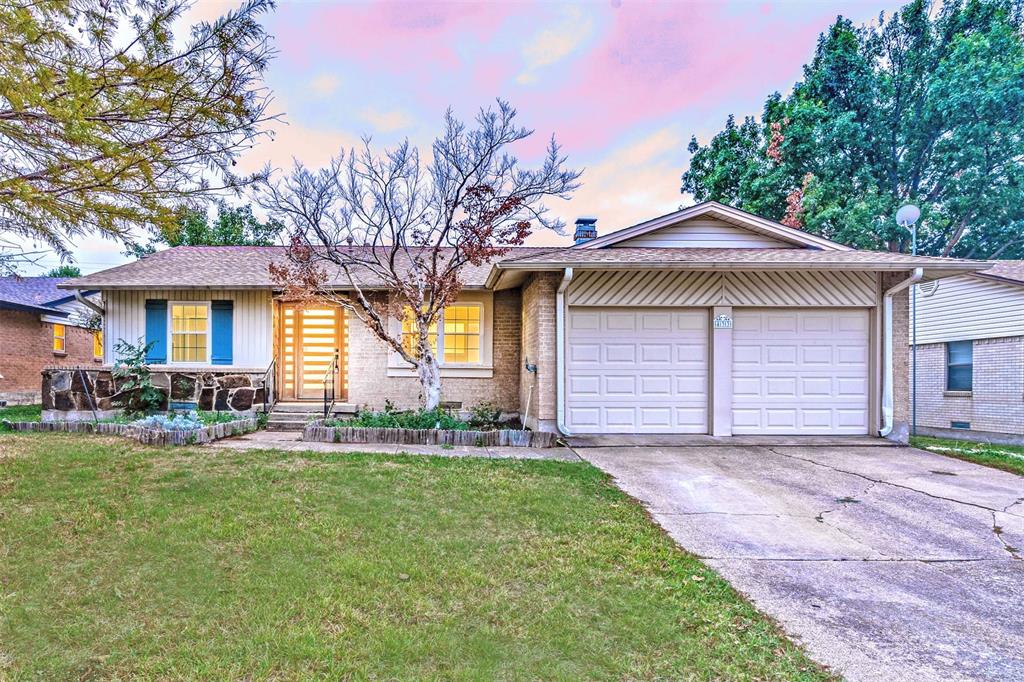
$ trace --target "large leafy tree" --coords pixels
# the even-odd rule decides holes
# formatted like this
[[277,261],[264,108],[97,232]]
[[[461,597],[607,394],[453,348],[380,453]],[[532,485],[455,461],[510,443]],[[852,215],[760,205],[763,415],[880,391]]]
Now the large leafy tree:
[[234,246],[238,245],[267,246],[276,244],[285,224],[279,220],[271,218],[264,222],[256,218],[250,205],[230,206],[222,201],[217,203],[217,216],[211,221],[205,210],[184,206],[179,207],[175,213],[175,220],[169,225],[160,226],[155,237],[146,245],[130,244],[126,254],[141,257],[164,247],[187,246]]
[[739,126],[732,117],[706,147],[691,141],[692,162],[682,178],[682,191],[699,200],[714,198],[853,246],[904,251],[910,249],[909,234],[894,223],[895,210],[903,203],[914,202],[924,210],[919,227],[919,251],[926,254],[995,258],[1024,258],[1024,24],[1021,0],[949,0],[938,7],[916,0],[874,26],[858,27],[841,17],[820,37],[813,57],[790,96],[770,95],[759,120],[749,117]]
[[258,178],[235,175],[235,158],[261,134],[269,100],[261,79],[272,51],[258,19],[272,4],[272,0],[248,0],[216,21],[195,24],[186,39],[174,36],[171,27],[191,4],[191,0],[4,0],[0,5],[0,235],[9,245],[16,238],[45,244],[64,258],[69,257],[69,240],[89,233],[126,241],[133,230],[173,225],[176,206],[212,193],[244,187]]

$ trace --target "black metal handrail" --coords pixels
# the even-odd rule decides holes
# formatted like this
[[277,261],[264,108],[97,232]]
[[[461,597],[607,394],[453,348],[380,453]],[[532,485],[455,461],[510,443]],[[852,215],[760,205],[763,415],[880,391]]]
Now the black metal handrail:
[[327,419],[332,411],[336,400],[336,377],[338,372],[339,354],[335,351],[331,362],[323,378],[324,388],[324,419]]
[[268,367],[263,377],[262,383],[263,393],[263,410],[264,414],[268,414],[268,406],[273,404],[270,380],[276,367],[276,356]]

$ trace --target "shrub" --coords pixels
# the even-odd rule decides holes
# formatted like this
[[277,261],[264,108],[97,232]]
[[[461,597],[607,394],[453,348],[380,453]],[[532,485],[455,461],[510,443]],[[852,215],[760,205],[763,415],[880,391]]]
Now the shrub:
[[133,415],[146,414],[158,409],[163,405],[165,394],[152,384],[151,373],[145,362],[145,356],[151,344],[131,344],[122,339],[115,344],[115,349],[118,359],[112,371],[113,377],[118,380],[118,390],[121,395],[118,400],[128,413]]
[[472,408],[468,423],[471,427],[485,430],[498,428],[501,424],[501,419],[502,411],[493,403],[489,401],[485,401]]
[[186,414],[162,415],[153,415],[135,420],[132,424],[138,426],[151,429],[159,429],[169,431],[183,431],[196,430],[204,427],[205,424],[196,412],[192,411]]
[[444,409],[408,411],[401,412],[390,410],[386,407],[384,411],[374,411],[364,410],[351,419],[331,419],[325,420],[325,425],[364,428],[392,428],[415,429],[468,430],[470,425]]

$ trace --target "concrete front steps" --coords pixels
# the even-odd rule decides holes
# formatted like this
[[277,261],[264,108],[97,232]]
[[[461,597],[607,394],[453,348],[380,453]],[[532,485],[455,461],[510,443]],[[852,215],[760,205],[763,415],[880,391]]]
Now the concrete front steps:
[[[274,431],[302,431],[306,423],[314,419],[319,419],[323,417],[323,403],[310,401],[311,402],[276,402],[269,412],[267,430]],[[332,411],[333,416],[343,416],[354,415],[356,411],[355,405],[344,403],[336,403]]]

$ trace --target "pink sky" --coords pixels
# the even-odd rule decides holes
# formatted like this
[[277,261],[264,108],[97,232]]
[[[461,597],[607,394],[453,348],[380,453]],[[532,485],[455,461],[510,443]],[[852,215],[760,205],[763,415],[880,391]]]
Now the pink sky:
[[[689,200],[679,194],[679,177],[689,159],[685,148],[692,134],[704,142],[721,127],[727,114],[758,115],[767,94],[789,90],[813,52],[817,37],[840,13],[862,24],[900,5],[876,0],[838,0],[641,2],[634,0],[606,0],[584,3],[520,2],[390,2],[384,3],[282,2],[265,23],[279,53],[266,77],[275,97],[274,108],[288,123],[275,126],[275,140],[261,143],[240,162],[244,170],[269,162],[277,168],[289,168],[293,157],[317,166],[367,133],[382,146],[407,138],[425,147],[437,132],[443,111],[450,106],[463,118],[500,96],[518,107],[521,123],[538,132],[517,151],[525,161],[534,158],[551,134],[555,134],[574,166],[584,168],[583,185],[571,201],[550,205],[570,225],[577,215],[597,215],[602,234],[675,209]],[[93,241],[77,245],[82,271],[94,271],[123,261],[116,244]],[[234,4],[220,0],[200,0],[189,17],[210,19]],[[568,238],[539,232],[530,239],[533,244],[564,243]]]

